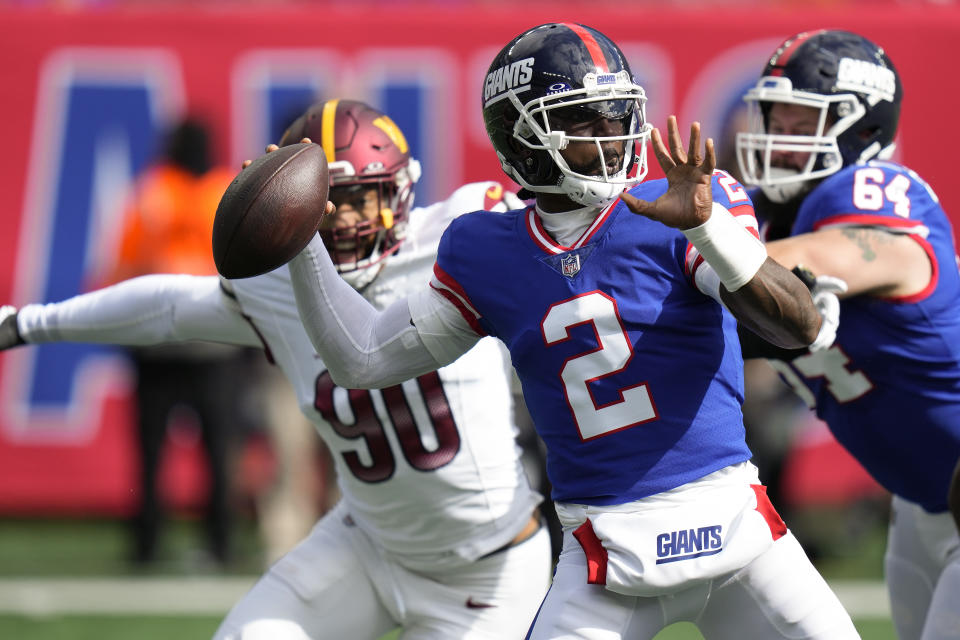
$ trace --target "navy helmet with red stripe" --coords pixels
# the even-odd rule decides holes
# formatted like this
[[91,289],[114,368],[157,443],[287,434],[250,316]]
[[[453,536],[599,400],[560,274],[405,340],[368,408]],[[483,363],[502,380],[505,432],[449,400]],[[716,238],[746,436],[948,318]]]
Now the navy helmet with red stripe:
[[[801,33],[786,40],[769,58],[757,83],[743,96],[751,112],[751,131],[737,134],[738,159],[744,183],[760,186],[772,201],[785,202],[805,193],[820,180],[846,166],[892,155],[902,99],[902,86],[898,73],[883,49],[863,36],[843,30],[821,30]],[[770,112],[776,102],[818,109],[817,130],[811,136],[770,130]],[[810,153],[804,167],[799,171],[776,166],[776,153]]]
[[[525,189],[537,193],[560,193],[583,205],[601,206],[614,200],[623,190],[640,182],[646,174],[646,145],[651,129],[645,118],[645,92],[634,80],[627,61],[619,47],[605,35],[589,27],[571,23],[549,23],[532,28],[512,39],[495,57],[484,79],[482,103],[486,129],[505,172]],[[599,168],[593,172],[576,172],[559,153],[572,142],[594,143],[600,155]],[[621,122],[623,126],[612,130],[613,135],[598,136],[576,131],[576,124],[596,121],[599,117]],[[622,157],[616,158],[609,154],[617,154],[622,146]]]

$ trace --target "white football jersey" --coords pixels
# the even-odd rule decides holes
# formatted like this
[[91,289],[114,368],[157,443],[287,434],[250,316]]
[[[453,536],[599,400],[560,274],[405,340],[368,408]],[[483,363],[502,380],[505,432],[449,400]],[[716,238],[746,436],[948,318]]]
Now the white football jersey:
[[[457,566],[506,545],[542,498],[527,484],[515,439],[510,366],[500,342],[492,338],[485,338],[453,364],[397,386],[379,390],[350,390],[335,386],[301,325],[287,266],[260,277],[231,281],[242,310],[259,332],[271,356],[295,385],[302,411],[312,419],[335,462],[340,490],[351,519],[407,567]],[[448,200],[411,211],[406,237],[397,253],[384,260],[381,272],[362,294],[380,310],[430,280],[440,235],[451,219],[462,213],[483,209],[506,210],[501,186],[493,181],[462,186]]]

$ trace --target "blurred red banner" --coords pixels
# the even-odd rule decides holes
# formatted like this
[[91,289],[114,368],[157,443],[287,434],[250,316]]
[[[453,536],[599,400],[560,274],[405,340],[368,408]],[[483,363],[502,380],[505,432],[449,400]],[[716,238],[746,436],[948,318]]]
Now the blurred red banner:
[[[696,118],[713,138],[728,169],[732,151],[728,125],[737,119],[742,91],[754,82],[767,57],[784,38],[800,30],[828,27],[856,30],[887,48],[906,86],[897,158],[922,175],[940,195],[950,216],[957,216],[960,190],[952,160],[958,138],[952,127],[959,92],[949,66],[953,44],[960,40],[960,9],[955,6],[858,6],[845,9],[682,8],[633,6],[569,9],[538,2],[510,6],[406,2],[377,8],[345,6],[191,10],[99,9],[82,12],[0,8],[2,82],[0,88],[0,137],[9,149],[0,159],[0,191],[7,202],[0,215],[0,302],[20,303],[61,299],[88,289],[114,250],[119,217],[130,180],[151,160],[161,130],[187,113],[205,117],[213,126],[220,160],[239,169],[241,160],[256,156],[308,102],[334,96],[364,99],[386,110],[406,133],[426,172],[417,196],[420,204],[444,197],[462,182],[503,177],[481,124],[480,97],[485,70],[500,47],[524,29],[548,21],[582,22],[605,32],[621,45],[649,96],[648,118],[659,127],[675,112],[684,126]],[[137,464],[133,459],[129,370],[115,352],[73,345],[23,349],[0,356],[0,512],[129,511]]]

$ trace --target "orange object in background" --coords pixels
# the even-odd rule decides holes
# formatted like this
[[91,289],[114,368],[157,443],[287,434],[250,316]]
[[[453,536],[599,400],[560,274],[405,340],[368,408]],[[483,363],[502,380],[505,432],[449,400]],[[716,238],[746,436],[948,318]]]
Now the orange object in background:
[[135,190],[132,204],[125,216],[125,225],[120,244],[117,268],[110,280],[116,282],[147,273],[181,273],[195,275],[216,275],[211,249],[211,235],[214,216],[221,196],[234,177],[233,173],[219,167],[198,176],[175,166],[161,165],[146,172],[141,178]]

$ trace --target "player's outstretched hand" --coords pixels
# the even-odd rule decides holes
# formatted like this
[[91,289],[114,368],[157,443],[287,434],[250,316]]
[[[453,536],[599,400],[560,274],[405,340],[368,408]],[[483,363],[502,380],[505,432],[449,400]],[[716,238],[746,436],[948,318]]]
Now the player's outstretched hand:
[[[335,205],[330,201],[328,201],[325,208],[325,215],[330,215],[334,213],[336,209]],[[265,153],[272,153],[280,148],[277,144],[271,143],[265,149]],[[242,162],[242,169],[246,168],[254,161],[251,159],[247,159]],[[304,137],[298,142],[303,143],[312,143],[312,139]]]
[[17,316],[18,312],[17,308],[9,305],[5,305],[0,308],[0,351],[25,344],[19,333],[17,325]]
[[697,121],[691,124],[689,147],[684,150],[676,118],[670,115],[667,126],[668,149],[656,128],[652,133],[652,147],[669,185],[667,191],[653,202],[642,201],[626,192],[620,197],[632,212],[645,216],[669,226],[683,230],[699,226],[710,217],[712,206],[712,176],[716,166],[716,158],[713,140],[708,138],[705,144],[705,155],[700,148],[700,125]]

